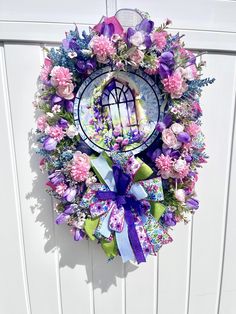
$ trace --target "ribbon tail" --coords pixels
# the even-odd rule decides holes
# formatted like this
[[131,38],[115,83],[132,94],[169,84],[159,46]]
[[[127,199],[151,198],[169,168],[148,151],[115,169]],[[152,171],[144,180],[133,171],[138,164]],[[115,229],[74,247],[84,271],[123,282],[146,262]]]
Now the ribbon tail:
[[105,237],[105,238],[109,238],[111,236],[111,232],[109,228],[109,222],[110,216],[112,211],[110,209],[109,211],[106,215],[106,216],[103,221],[99,231],[99,233]]
[[138,264],[142,262],[146,262],[146,261],[137,233],[134,223],[134,218],[132,213],[129,209],[125,211],[125,218],[128,225],[128,232],[130,243],[132,247],[135,257],[138,263]]
[[116,240],[119,251],[122,259],[123,263],[125,263],[130,260],[135,260],[135,257],[129,240],[128,231],[128,227],[126,221],[124,221],[124,226],[122,231],[120,232],[116,232]]

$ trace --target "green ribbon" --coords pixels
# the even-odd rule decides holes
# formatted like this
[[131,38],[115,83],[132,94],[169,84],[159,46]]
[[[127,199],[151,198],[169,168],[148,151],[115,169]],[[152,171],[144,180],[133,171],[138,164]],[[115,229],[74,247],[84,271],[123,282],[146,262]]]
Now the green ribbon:
[[84,228],[86,233],[91,240],[95,240],[94,234],[95,230],[97,227],[99,222],[99,218],[91,219],[92,218],[87,218],[85,221]]
[[112,241],[109,242],[103,239],[101,241],[101,245],[104,251],[108,258],[112,258],[118,255],[117,242],[116,244],[115,236]]
[[149,201],[151,206],[151,212],[154,218],[158,221],[165,211],[165,206],[162,204],[157,202]]

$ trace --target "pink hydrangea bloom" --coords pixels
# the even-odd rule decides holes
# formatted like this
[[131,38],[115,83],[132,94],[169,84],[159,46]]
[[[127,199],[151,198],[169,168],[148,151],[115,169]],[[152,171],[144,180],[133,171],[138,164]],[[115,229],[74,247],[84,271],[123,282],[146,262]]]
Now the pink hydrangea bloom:
[[182,95],[187,89],[187,85],[181,74],[181,71],[175,71],[172,75],[162,80],[163,85],[166,92],[170,93],[172,98],[180,98]]
[[170,156],[169,155],[165,156],[166,155],[162,154],[155,160],[156,167],[160,170],[160,175],[164,178],[169,178],[171,175],[173,167],[173,162]]
[[151,38],[153,42],[157,47],[158,49],[162,50],[166,45],[166,41],[167,33],[164,31],[160,32],[154,32],[151,37]]
[[42,132],[44,132],[44,131],[48,125],[47,122],[47,117],[45,115],[41,115],[43,116],[38,117],[36,124],[37,122],[37,129]]
[[62,128],[56,125],[55,126],[51,126],[46,129],[47,132],[46,132],[49,136],[53,138],[58,142],[59,142],[63,139],[64,135],[64,132]]
[[51,71],[52,67],[52,63],[50,59],[46,58],[45,57],[44,64],[40,73],[40,80],[44,82],[44,81],[48,81],[49,75]]
[[97,36],[94,36],[90,43],[90,45],[94,53],[97,57],[98,61],[101,63],[106,63],[111,56],[115,53],[115,49],[112,42],[106,36],[102,35],[101,36],[95,35]]
[[191,122],[186,128],[186,130],[190,135],[194,137],[195,136],[201,131],[201,129],[199,125],[194,122]]
[[72,74],[69,70],[68,68],[58,66],[54,66],[51,72],[51,81],[52,85],[56,87],[59,86],[67,86],[69,82],[70,84],[72,80]]
[[88,177],[89,176],[90,164],[90,160],[88,155],[79,151],[75,153],[74,156],[71,169],[71,177],[76,181],[81,182],[85,181]]

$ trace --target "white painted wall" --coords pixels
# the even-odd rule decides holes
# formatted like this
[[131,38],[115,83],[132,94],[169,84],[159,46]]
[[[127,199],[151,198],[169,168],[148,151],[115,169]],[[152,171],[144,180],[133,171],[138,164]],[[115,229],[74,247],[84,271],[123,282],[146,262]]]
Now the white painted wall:
[[[1,209],[0,232],[0,314],[191,314],[236,314],[236,252],[235,248],[236,232],[236,141],[235,126],[236,64],[236,1],[199,0],[198,2],[191,0],[161,0],[157,1],[125,0],[70,1],[54,0],[49,1],[43,0],[0,0],[0,139],[1,147],[0,178]],[[31,104],[36,90],[36,81],[43,58],[42,45],[55,46],[62,39],[65,30],[69,30],[75,21],[81,29],[97,22],[103,14],[111,15],[118,9],[123,7],[137,8],[149,12],[154,20],[160,23],[167,17],[174,21],[174,30],[186,33],[186,43],[188,48],[209,52],[204,59],[208,62],[205,74],[216,78],[216,83],[205,90],[202,100],[202,106],[204,110],[204,130],[206,134],[210,161],[201,172],[198,190],[201,206],[192,223],[187,226],[180,225],[173,231],[174,242],[163,248],[157,258],[150,258],[148,262],[137,269],[132,265],[123,265],[119,259],[111,263],[107,263],[102,251],[96,244],[86,241],[79,243],[73,242],[67,228],[55,226],[51,200],[44,190],[44,179],[38,169],[38,160],[32,150],[34,122],[34,111]]]

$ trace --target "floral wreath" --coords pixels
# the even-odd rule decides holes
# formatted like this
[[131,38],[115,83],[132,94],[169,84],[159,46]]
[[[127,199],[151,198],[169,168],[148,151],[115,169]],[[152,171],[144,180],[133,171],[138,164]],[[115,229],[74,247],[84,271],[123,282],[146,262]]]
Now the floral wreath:
[[47,190],[56,200],[56,224],[67,223],[71,228],[74,240],[79,241],[84,238],[99,241],[109,260],[120,254],[123,261],[145,262],[149,254],[156,254],[163,245],[172,241],[169,231],[180,221],[188,222],[190,214],[194,214],[199,206],[194,189],[198,176],[198,169],[206,160],[204,136],[201,130],[201,121],[202,111],[198,101],[203,87],[213,83],[214,79],[201,78],[201,71],[205,63],[197,60],[199,56],[186,49],[180,35],[172,35],[166,31],[171,21],[167,21],[159,27],[155,27],[148,15],[139,12],[141,17],[137,27],[124,29],[116,16],[106,17],[86,34],[84,30],[81,35],[77,29],[68,32],[59,49],[49,49],[40,74],[36,106],[41,114],[37,120],[37,129],[39,146],[38,152],[42,157],[40,164],[41,170],[48,173]]

